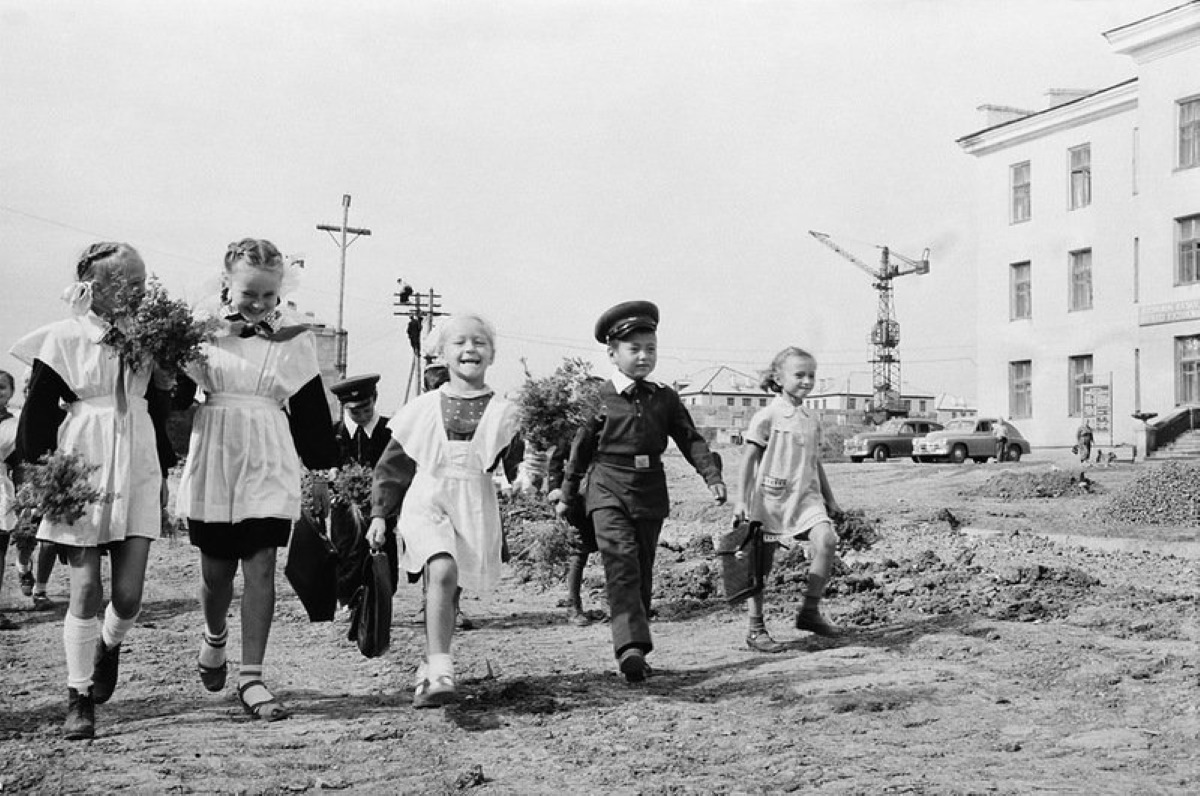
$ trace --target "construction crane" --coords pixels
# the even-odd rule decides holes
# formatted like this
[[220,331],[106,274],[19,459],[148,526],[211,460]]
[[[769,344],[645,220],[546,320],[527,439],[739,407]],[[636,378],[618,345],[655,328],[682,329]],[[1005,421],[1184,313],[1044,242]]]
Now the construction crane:
[[907,414],[900,397],[901,383],[901,365],[898,350],[900,340],[899,327],[893,307],[893,279],[908,274],[925,274],[929,272],[929,248],[925,249],[920,260],[913,260],[893,252],[886,246],[881,246],[881,256],[878,268],[871,267],[835,243],[827,234],[810,230],[808,234],[870,275],[878,295],[877,319],[868,338],[873,347],[872,364],[872,397],[868,411],[879,421],[888,417]]

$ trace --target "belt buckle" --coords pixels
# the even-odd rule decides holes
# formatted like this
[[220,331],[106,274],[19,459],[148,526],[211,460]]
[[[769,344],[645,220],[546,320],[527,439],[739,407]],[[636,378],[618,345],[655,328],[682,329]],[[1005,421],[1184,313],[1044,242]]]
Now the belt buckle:
[[634,465],[636,469],[650,469],[650,455],[634,455]]

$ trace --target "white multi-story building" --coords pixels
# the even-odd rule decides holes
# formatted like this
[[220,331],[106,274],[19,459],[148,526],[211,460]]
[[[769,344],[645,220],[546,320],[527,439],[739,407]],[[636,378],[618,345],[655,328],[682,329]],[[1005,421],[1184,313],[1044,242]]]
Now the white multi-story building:
[[1070,445],[1083,415],[1099,420],[1098,442],[1142,444],[1135,412],[1154,412],[1162,419],[1200,401],[1200,2],[1191,2],[1104,33],[1115,53],[1132,58],[1135,78],[1097,91],[1051,91],[1047,109],[1034,112],[988,105],[988,127],[958,140],[961,147],[978,161],[978,391],[981,411],[1011,417],[1034,445]]

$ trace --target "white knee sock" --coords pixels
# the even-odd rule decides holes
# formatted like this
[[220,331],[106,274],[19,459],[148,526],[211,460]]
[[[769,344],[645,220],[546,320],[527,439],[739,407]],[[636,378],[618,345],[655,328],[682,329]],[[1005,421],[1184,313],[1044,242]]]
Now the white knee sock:
[[453,676],[454,672],[452,658],[451,654],[428,654],[427,676],[431,681],[442,675]]
[[68,686],[82,692],[87,692],[91,689],[97,640],[101,637],[101,623],[96,617],[85,619],[78,618],[68,611],[64,620],[63,638],[68,674]]
[[107,648],[111,649],[122,643],[128,632],[133,626],[140,611],[130,618],[123,618],[118,615],[110,602],[106,609],[102,629],[102,638]]

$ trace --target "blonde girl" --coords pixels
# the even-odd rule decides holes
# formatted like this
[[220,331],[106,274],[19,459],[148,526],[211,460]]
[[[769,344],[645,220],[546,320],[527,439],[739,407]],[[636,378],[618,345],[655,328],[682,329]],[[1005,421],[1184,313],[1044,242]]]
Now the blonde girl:
[[[829,515],[840,512],[820,462],[820,426],[816,417],[802,404],[815,385],[816,359],[804,349],[788,346],[773,358],[761,386],[779,395],[770,404],[755,414],[747,431],[740,477],[742,501],[734,508],[737,519],[761,523],[767,545],[766,568],[769,572],[775,551],[783,539],[808,539],[810,564],[802,604],[795,618],[795,627],[824,636],[835,636],[838,631],[821,617],[820,604],[829,578],[838,539]],[[746,643],[751,649],[772,654],[786,649],[769,635],[763,619],[763,596],[761,592],[748,600],[749,629]]]
[[[72,525],[41,519],[37,539],[55,543],[69,565],[70,595],[63,632],[67,668],[68,708],[63,734],[69,739],[92,738],[95,730],[95,705],[108,701],[117,683],[120,647],[140,611],[150,542],[160,536],[160,473],[155,434],[146,397],[151,389],[151,362],[130,363],[104,342],[123,290],[136,302],[145,285],[146,267],[138,253],[127,244],[108,242],[88,246],[76,264],[76,281],[63,296],[73,309],[73,317],[42,327],[18,341],[10,353],[33,369],[20,421],[17,446],[22,462],[32,462],[53,449],[77,453],[97,468],[91,478],[93,485],[112,497],[96,504]],[[103,603],[101,552],[107,552],[111,565],[111,601],[98,619]]]
[[[442,326],[437,349],[448,370],[449,382],[403,406],[391,422],[393,437],[376,468],[368,542],[377,550],[385,541],[388,517],[399,513],[397,532],[401,567],[413,576],[423,571],[427,586],[425,615],[427,656],[419,671],[412,704],[418,708],[441,706],[457,699],[451,648],[455,617],[455,594],[459,587],[478,594],[497,585],[501,566],[501,534],[499,510],[491,473],[502,460],[509,478],[514,478],[521,451],[513,443],[518,431],[515,405],[496,395],[484,380],[495,354],[495,333],[490,324],[476,315],[455,316]],[[416,470],[406,494],[402,491],[406,469],[415,461]]]
[[188,404],[196,386],[204,391],[204,400],[196,414],[177,502],[177,513],[188,518],[190,542],[201,551],[201,601],[205,624],[197,665],[202,685],[214,693],[225,688],[228,666],[225,651],[227,636],[226,616],[234,597],[233,582],[240,565],[242,571],[241,652],[237,693],[245,712],[268,722],[288,717],[289,711],[265,684],[263,666],[275,603],[276,549],[287,545],[292,524],[301,514],[301,462],[311,469],[332,468],[337,462],[337,450],[312,334],[304,326],[286,325],[279,310],[285,265],[279,250],[267,240],[247,238],[231,244],[224,255],[222,329],[205,350],[205,362],[189,366],[176,403]]

